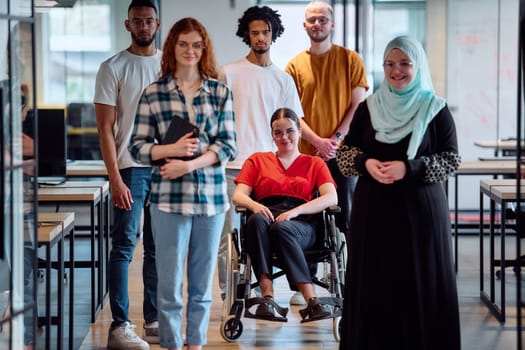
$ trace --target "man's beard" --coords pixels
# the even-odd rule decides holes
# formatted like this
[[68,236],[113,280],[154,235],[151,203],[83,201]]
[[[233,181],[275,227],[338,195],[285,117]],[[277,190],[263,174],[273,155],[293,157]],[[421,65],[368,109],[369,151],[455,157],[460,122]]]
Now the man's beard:
[[139,46],[142,47],[146,47],[150,45],[155,40],[156,32],[151,36],[151,38],[147,40],[139,40],[135,34],[133,33],[131,33],[132,40]]
[[265,48],[267,49],[253,49],[254,52],[259,55],[266,54],[264,53],[268,52],[269,48]]
[[308,32],[307,31],[308,35],[313,42],[319,43],[324,41],[328,38],[330,34],[327,34],[323,36],[316,36],[312,35]]

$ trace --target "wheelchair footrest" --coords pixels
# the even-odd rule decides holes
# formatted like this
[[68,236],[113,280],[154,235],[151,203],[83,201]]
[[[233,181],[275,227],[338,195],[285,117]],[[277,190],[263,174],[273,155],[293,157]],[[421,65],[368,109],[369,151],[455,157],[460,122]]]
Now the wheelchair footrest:
[[[245,300],[245,310],[244,317],[248,318],[264,320],[271,321],[284,322],[288,322],[286,317],[289,310],[288,308],[284,308],[280,306],[275,302],[273,298],[269,297],[256,297],[254,298],[250,298]],[[257,305],[258,305],[257,311],[253,314],[250,310],[251,307]],[[263,309],[258,309],[263,307]]]
[[[303,323],[338,317],[342,316],[342,298],[326,297],[319,297],[321,298],[316,298],[314,302],[309,302],[307,308],[299,310],[302,319],[300,323]],[[328,307],[332,311],[328,313],[325,309]]]

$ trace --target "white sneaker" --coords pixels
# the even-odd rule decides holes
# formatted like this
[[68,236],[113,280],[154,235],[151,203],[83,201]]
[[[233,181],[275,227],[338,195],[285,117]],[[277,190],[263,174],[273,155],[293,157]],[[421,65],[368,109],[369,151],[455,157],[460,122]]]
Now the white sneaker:
[[140,338],[135,332],[135,325],[132,325],[128,322],[124,322],[124,323],[110,330],[108,337],[108,341],[107,348],[115,350],[149,350],[150,348],[147,342]]
[[297,292],[294,293],[290,300],[290,305],[305,305],[307,304],[302,294],[303,293]]
[[143,327],[144,328],[143,335],[143,339],[150,344],[160,344],[159,327],[158,321],[154,321],[149,323],[145,323]]

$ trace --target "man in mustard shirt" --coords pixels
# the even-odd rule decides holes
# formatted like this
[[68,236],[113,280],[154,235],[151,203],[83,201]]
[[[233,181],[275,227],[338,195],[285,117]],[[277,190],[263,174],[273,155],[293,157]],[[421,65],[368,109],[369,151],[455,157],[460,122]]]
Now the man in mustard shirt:
[[339,229],[348,237],[352,195],[355,186],[356,178],[346,178],[340,173],[335,160],[335,154],[342,140],[349,130],[350,124],[357,106],[363,101],[368,88],[364,65],[359,55],[354,51],[331,43],[331,34],[334,29],[333,10],[329,4],[321,1],[315,1],[308,4],[305,11],[304,27],[310,39],[310,48],[300,53],[289,62],[285,69],[292,77],[297,87],[304,113],[303,120],[310,128],[303,128],[303,138],[300,145],[301,152],[319,156],[325,160],[337,185],[338,202],[342,212],[336,217],[336,223]]

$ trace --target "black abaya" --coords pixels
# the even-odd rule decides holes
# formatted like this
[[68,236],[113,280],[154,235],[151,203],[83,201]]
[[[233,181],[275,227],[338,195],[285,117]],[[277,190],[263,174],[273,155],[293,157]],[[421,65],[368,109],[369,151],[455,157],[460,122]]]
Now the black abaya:
[[[395,144],[388,144],[377,141],[371,123],[366,102],[359,105],[344,143],[350,147],[358,147],[362,153],[355,160],[355,169],[361,173],[355,191],[352,206],[349,243],[350,257],[347,270],[340,350],[383,350],[387,349],[420,350],[451,350],[460,349],[460,332],[456,280],[451,251],[451,229],[448,204],[443,183],[434,179],[444,179],[458,167],[457,144],[454,122],[446,106],[437,114],[428,127],[415,159],[407,160],[406,152],[410,135]],[[405,178],[390,185],[378,183],[367,173],[364,163],[370,157],[381,161],[403,160],[408,168]],[[457,163],[450,161],[450,155]]]

